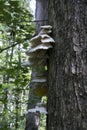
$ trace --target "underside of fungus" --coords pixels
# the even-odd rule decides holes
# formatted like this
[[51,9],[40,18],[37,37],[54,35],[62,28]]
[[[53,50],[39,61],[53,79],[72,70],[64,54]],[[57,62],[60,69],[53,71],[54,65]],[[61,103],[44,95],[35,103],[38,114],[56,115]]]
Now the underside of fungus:
[[54,43],[55,43],[54,39],[50,36],[50,34],[52,31],[52,26],[48,25],[44,26],[41,26],[41,30],[39,34],[31,39],[30,42],[31,43],[30,48],[26,51],[26,55],[28,55],[28,62],[27,60],[26,65],[31,67],[33,71],[34,69],[35,71],[35,76],[32,78],[31,83],[32,83],[34,87],[32,89],[35,94],[39,96],[43,96],[47,94],[48,89],[47,80],[47,60],[49,59],[48,52],[49,49],[53,48]]

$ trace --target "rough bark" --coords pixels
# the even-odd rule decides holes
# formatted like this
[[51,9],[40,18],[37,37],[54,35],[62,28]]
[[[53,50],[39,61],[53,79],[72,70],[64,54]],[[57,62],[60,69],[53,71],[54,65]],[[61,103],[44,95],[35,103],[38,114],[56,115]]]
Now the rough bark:
[[[35,15],[36,21],[38,21],[36,24],[36,32],[37,34],[40,30],[40,26],[45,25],[47,22],[47,0],[36,0],[36,14]],[[40,119],[40,114],[38,113],[31,113],[29,112],[26,116],[26,126],[25,130],[39,130],[40,128],[40,123],[39,125]],[[30,90],[29,95],[28,109],[31,109],[35,107],[37,103],[41,101],[41,97],[36,96],[32,91],[33,90]],[[32,80],[33,78],[34,76],[35,78],[35,73],[33,69],[32,72]],[[30,88],[35,87],[33,86],[32,86],[31,82],[30,84]]]
[[[37,113],[28,112],[26,116],[26,126],[25,130],[39,130],[40,126],[40,115],[41,114]],[[41,98],[37,96],[35,96],[33,92],[31,91],[33,90],[30,90],[29,95],[28,108],[26,109],[30,109],[35,108],[36,104],[41,101]],[[31,84],[30,87],[33,87]]]
[[56,43],[54,48],[50,51],[49,70],[49,84],[48,105],[48,115],[47,130],[87,130],[87,1],[85,0],[48,0],[48,16],[49,22],[53,27],[53,36],[55,39]]

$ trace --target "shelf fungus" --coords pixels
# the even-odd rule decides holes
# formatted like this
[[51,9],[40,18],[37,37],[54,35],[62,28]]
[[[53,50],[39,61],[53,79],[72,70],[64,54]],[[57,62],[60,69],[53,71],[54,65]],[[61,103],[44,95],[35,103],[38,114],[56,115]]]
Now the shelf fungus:
[[32,87],[33,92],[37,95],[40,96],[48,95],[47,94],[48,90],[47,79],[47,60],[49,59],[48,52],[49,49],[53,48],[54,43],[55,43],[54,39],[50,36],[50,34],[52,31],[52,26],[48,25],[44,26],[41,26],[41,30],[39,34],[31,39],[30,42],[31,43],[30,48],[26,51],[26,55],[28,55],[28,63],[27,63],[31,68],[32,66],[32,70],[35,70],[35,74],[31,81],[31,83],[32,83],[34,87]]
[[49,114],[47,113],[46,104],[42,103],[37,103],[35,107],[36,108],[28,109],[28,110],[26,114],[30,112],[33,113],[40,112],[38,113]]

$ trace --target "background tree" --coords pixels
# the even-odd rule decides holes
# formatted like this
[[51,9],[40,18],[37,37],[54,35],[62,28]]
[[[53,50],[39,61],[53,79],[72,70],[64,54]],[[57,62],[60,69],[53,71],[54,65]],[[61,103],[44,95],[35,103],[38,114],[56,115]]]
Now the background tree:
[[28,90],[27,85],[29,82],[30,76],[30,72],[29,68],[24,68],[22,65],[22,63],[25,58],[25,51],[29,43],[29,40],[32,35],[34,32],[34,27],[33,27],[31,22],[33,17],[32,16],[26,3],[24,0],[17,1],[7,0],[8,1],[1,0],[0,3],[0,129],[3,130],[12,130],[17,129],[15,130],[22,129],[20,130],[24,129],[25,123],[25,116],[27,101],[27,97],[29,89]]
[[54,36],[56,42],[55,46],[51,52],[50,50],[49,71],[49,85],[48,104],[48,119],[47,130],[87,130],[87,36],[86,38],[87,30],[86,32],[87,26],[87,4],[86,0],[57,0],[48,0],[48,14],[49,24],[53,26],[53,38]]

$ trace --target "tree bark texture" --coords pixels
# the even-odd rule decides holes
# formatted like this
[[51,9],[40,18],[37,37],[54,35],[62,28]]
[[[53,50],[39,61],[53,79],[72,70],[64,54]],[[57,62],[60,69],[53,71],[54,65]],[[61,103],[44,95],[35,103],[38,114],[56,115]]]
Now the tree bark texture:
[[[48,18],[47,11],[47,0],[36,0],[36,12],[35,17],[37,22],[36,25],[36,33],[39,33],[40,31],[40,26],[45,25],[47,22],[47,16]],[[40,123],[39,125],[40,119],[40,114],[38,113],[33,113],[29,112],[26,116],[26,125],[25,130],[39,130],[40,128]],[[29,85],[31,89],[30,88],[29,94],[28,109],[30,109],[35,108],[36,104],[41,101],[41,97],[36,96],[32,91],[32,88],[34,87],[31,82],[30,85]],[[34,76],[35,78],[35,72],[32,68],[32,74],[31,78],[32,80]]]
[[87,130],[87,1],[85,0],[48,0],[48,16],[49,22],[53,27],[53,36],[56,42],[54,48],[50,51],[49,70],[49,84],[48,105],[48,113],[47,130]]
[[[41,114],[37,113],[28,112],[26,116],[26,125],[25,130],[39,130],[40,128],[40,115]],[[31,82],[29,86],[30,87],[28,101],[28,105],[27,109],[29,110],[30,109],[35,108],[36,104],[41,101],[41,98],[37,96],[33,93],[32,88],[34,87]],[[34,74],[34,72],[32,72],[32,75],[31,80],[33,78]]]

